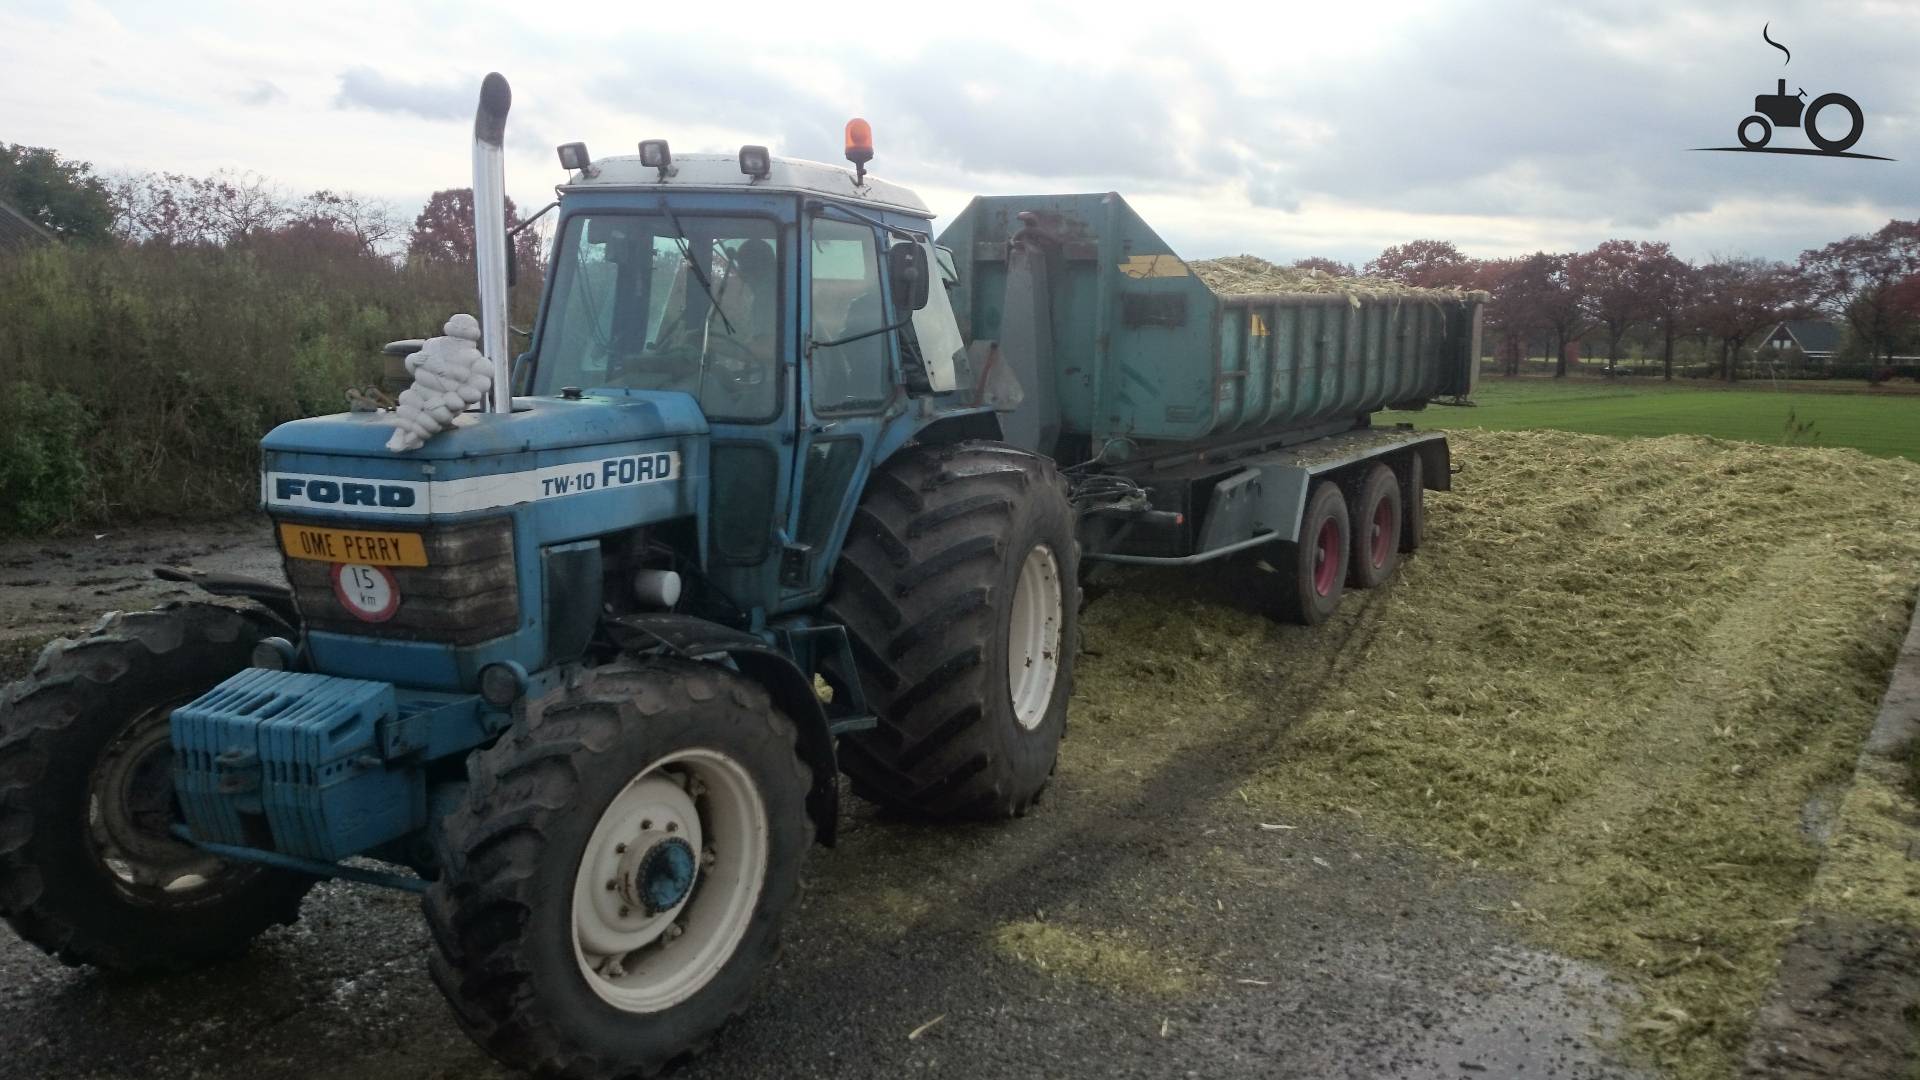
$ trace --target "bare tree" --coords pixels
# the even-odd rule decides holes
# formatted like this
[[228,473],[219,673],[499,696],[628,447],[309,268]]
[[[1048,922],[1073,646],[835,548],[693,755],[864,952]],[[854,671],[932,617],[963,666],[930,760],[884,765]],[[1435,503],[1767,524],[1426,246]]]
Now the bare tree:
[[148,173],[122,178],[113,187],[118,210],[115,229],[130,241],[168,246],[225,245],[278,228],[292,219],[291,207],[279,188],[258,173],[224,170],[207,177],[193,177],[175,173]]
[[294,210],[294,215],[300,220],[315,226],[321,225],[353,236],[364,253],[384,256],[394,252],[402,235],[401,226],[390,203],[349,192],[339,192],[323,189],[307,195]]

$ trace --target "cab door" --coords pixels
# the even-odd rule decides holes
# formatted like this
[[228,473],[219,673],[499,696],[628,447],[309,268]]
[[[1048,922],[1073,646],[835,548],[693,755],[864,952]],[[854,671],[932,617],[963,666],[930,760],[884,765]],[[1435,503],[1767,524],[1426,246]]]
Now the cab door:
[[793,492],[781,574],[782,609],[792,610],[817,601],[827,590],[834,561],[873,462],[876,443],[887,418],[900,412],[904,401],[897,386],[898,344],[894,332],[879,332],[895,321],[886,281],[885,236],[874,225],[826,207],[804,217],[800,267],[802,319],[797,398]]

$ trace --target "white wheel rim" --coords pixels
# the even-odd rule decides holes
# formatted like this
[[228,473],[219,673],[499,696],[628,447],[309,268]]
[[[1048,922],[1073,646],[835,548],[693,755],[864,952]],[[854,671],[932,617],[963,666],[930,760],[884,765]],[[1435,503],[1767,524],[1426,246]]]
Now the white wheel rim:
[[1057,561],[1048,545],[1038,544],[1027,554],[1016,581],[1009,617],[1008,646],[1008,673],[1009,693],[1017,722],[1025,730],[1037,729],[1046,714],[1059,672],[1063,593]]
[[[603,1000],[624,1011],[646,1013],[673,1008],[705,987],[733,955],[748,927],[766,876],[770,828],[760,792],[743,766],[718,751],[693,748],[669,755],[647,766],[607,805],[583,852],[574,887],[571,923],[575,954],[585,980]],[[689,849],[694,863],[690,876],[684,873],[681,848]],[[678,897],[656,909],[651,900]]]

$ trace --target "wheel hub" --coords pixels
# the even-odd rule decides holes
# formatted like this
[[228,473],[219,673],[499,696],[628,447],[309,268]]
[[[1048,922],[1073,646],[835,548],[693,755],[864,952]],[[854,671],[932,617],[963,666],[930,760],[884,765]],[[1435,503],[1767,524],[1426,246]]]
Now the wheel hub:
[[692,892],[699,859],[691,844],[678,836],[666,836],[643,846],[630,847],[628,854],[630,865],[622,864],[621,891],[629,904],[652,916],[675,908]]

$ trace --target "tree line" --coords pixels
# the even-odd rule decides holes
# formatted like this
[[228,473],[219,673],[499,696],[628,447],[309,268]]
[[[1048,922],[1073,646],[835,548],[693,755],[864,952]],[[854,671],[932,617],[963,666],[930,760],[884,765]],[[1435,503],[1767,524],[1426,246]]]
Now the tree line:
[[[390,339],[433,334],[453,312],[475,310],[471,195],[464,188],[437,192],[409,222],[382,201],[333,190],[292,195],[254,174],[104,176],[49,149],[0,143],[0,199],[57,240],[0,251],[0,531],[34,532],[74,520],[111,521],[243,511],[257,499],[258,437],[280,421],[346,409],[345,389],[376,383],[383,375],[380,346]],[[528,229],[513,240],[522,271],[512,295],[513,324],[526,327],[540,284],[538,238]]]
[[1735,379],[1745,351],[1782,320],[1826,317],[1846,330],[1847,346],[1868,368],[1870,381],[1887,376],[1896,357],[1920,352],[1920,221],[1892,220],[1874,233],[1852,236],[1804,252],[1793,262],[1742,256],[1717,257],[1699,264],[1678,258],[1666,242],[1609,240],[1588,251],[1569,253],[1538,252],[1517,258],[1475,259],[1445,240],[1417,240],[1389,247],[1359,269],[1323,258],[1302,259],[1294,265],[1336,275],[1362,274],[1420,286],[1481,290],[1490,295],[1485,315],[1489,342],[1502,369],[1513,375],[1538,344],[1560,377],[1568,373],[1569,346],[1582,341],[1602,344],[1609,372],[1618,366],[1623,342],[1637,336],[1658,352],[1663,377],[1673,379],[1677,341],[1693,341],[1706,346],[1722,379]]

